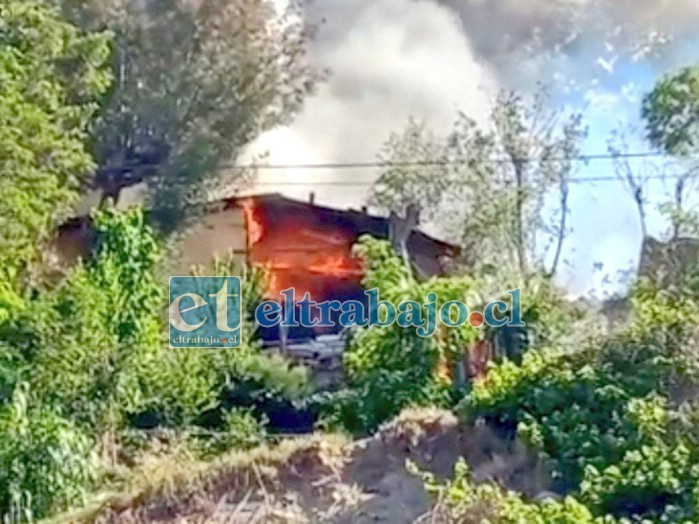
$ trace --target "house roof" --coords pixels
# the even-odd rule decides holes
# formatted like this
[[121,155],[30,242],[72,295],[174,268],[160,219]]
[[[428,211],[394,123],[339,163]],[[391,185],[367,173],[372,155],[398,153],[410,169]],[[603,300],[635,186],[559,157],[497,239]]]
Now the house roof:
[[[320,205],[287,197],[279,193],[258,193],[220,199],[203,205],[205,213],[214,213],[224,211],[233,207],[240,208],[244,202],[253,199],[264,208],[278,216],[296,210],[300,212],[313,214],[320,223],[330,223],[347,229],[359,236],[363,234],[369,234],[378,238],[389,238],[389,218],[373,215],[363,210],[351,209],[344,210]],[[416,228],[411,234],[408,240],[408,249],[414,254],[426,253],[437,251],[442,255],[454,257],[458,255],[460,250],[457,246],[435,238]],[[59,226],[59,233],[66,232],[87,227],[91,224],[91,219],[87,214],[69,219]]]
[[[346,228],[358,235],[369,234],[378,238],[389,238],[389,218],[373,215],[363,210],[351,209],[342,210],[295,199],[276,193],[263,193],[225,199],[211,204],[221,209],[227,209],[231,207],[240,207],[246,200],[254,199],[257,204],[275,214],[281,214],[295,210],[315,215],[320,222],[329,223]],[[408,248],[415,252],[422,252],[429,248],[436,249],[446,255],[457,256],[460,250],[457,246],[435,238],[416,228],[411,234],[408,240]]]

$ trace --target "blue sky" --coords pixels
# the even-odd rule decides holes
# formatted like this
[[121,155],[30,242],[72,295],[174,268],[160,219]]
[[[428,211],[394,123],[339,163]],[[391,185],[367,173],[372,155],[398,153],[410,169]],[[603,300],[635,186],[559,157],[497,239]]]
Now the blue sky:
[[[567,245],[567,256],[574,260],[574,266],[563,270],[559,280],[574,293],[594,293],[597,297],[625,289],[620,272],[637,267],[642,237],[640,222],[633,198],[620,181],[578,183],[571,192],[571,226],[573,230]],[[658,64],[627,60],[618,62],[613,72],[593,95],[576,93],[560,97],[561,103],[583,108],[590,132],[583,151],[594,153],[606,151],[608,138],[621,123],[636,127],[638,132],[629,136],[629,151],[634,152],[653,151],[643,138],[643,123],[640,117],[641,96],[651,90],[656,82],[664,73],[674,70],[680,64],[676,63],[666,69]],[[657,209],[657,205],[671,198],[672,180],[655,180],[648,183],[647,225],[650,234],[660,238],[666,233],[668,225]],[[612,161],[598,160],[580,164],[578,176],[582,178],[614,177]],[[660,158],[628,160],[634,170],[648,169],[648,164],[663,165],[668,159]],[[602,263],[602,268],[595,270],[595,263]],[[681,58],[677,57],[673,62],[681,62]],[[630,96],[624,96],[625,91],[630,91]]]
[[[530,92],[537,82],[558,82],[554,105],[584,113],[590,132],[583,150],[590,154],[606,153],[609,134],[622,121],[639,124],[641,98],[662,74],[699,60],[696,28],[699,24],[699,4],[694,0],[614,0],[487,0],[324,0],[310,3],[309,13],[319,24],[319,31],[310,51],[312,61],[331,70],[331,75],[292,125],[269,132],[254,144],[249,154],[267,152],[271,164],[301,164],[347,162],[371,162],[390,133],[401,130],[410,115],[426,121],[438,134],[449,132],[458,108],[480,122],[486,122],[492,97],[501,87]],[[559,280],[572,294],[603,293],[619,289],[617,273],[636,266],[641,244],[640,228],[633,200],[618,181],[577,184],[572,188],[570,225],[573,229],[564,254],[574,265],[561,271]],[[369,184],[379,173],[365,170],[287,170],[260,171],[256,191],[278,191],[303,200],[315,192],[316,202],[339,207],[358,207],[366,202]],[[665,227],[654,212],[654,204],[663,199],[666,189],[659,181],[649,186],[655,200],[648,208],[650,233],[659,234]],[[579,167],[578,177],[614,176],[610,161],[595,161]],[[629,145],[634,152],[649,150],[640,137]],[[359,182],[357,187],[332,186],[326,182]],[[593,269],[601,262],[602,271]],[[612,284],[603,285],[605,276]]]

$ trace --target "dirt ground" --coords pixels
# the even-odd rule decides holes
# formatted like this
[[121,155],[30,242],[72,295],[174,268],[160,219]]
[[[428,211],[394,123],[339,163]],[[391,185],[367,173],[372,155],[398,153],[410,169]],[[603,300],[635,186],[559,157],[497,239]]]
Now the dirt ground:
[[423,488],[422,481],[406,470],[406,459],[415,462],[421,470],[432,472],[438,478],[450,477],[458,457],[465,457],[476,480],[496,480],[504,486],[533,496],[546,488],[536,462],[519,444],[502,442],[485,427],[462,428],[452,413],[436,410],[406,411],[371,438],[350,443],[337,449],[318,440],[293,452],[287,459],[277,465],[254,462],[219,472],[200,489],[177,497],[153,496],[137,498],[124,507],[103,511],[90,521],[104,523],[210,523],[249,524],[266,523],[403,524],[424,521],[432,502]]

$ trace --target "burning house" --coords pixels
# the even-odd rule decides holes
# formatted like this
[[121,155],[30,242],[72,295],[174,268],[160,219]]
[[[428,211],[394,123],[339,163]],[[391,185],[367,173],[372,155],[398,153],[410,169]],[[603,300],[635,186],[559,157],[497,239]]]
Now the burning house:
[[[243,212],[247,239],[246,254],[248,264],[266,268],[269,275],[267,298],[278,300],[282,290],[294,288],[297,298],[307,293],[316,302],[332,300],[361,300],[365,298],[361,284],[363,273],[361,262],[352,255],[352,247],[362,235],[368,234],[377,238],[390,239],[392,222],[388,219],[369,215],[365,210],[339,210],[315,205],[311,202],[300,202],[277,195],[266,195],[230,201],[230,205],[241,208]],[[445,272],[444,261],[458,254],[455,247],[435,239],[417,230],[411,230],[406,240],[406,247],[412,263],[421,274],[429,277]],[[317,328],[317,333],[288,332],[289,339],[328,334],[328,328]],[[263,338],[276,339],[277,333],[263,333]]]
[[[429,236],[407,222],[371,215],[365,210],[342,210],[316,205],[312,198],[306,202],[288,198],[278,194],[262,194],[218,201],[207,206],[193,227],[184,234],[178,253],[170,262],[169,272],[173,275],[188,274],[193,266],[207,265],[218,255],[232,254],[243,265],[264,268],[268,275],[264,299],[281,300],[280,291],[294,287],[296,297],[301,298],[307,292],[315,302],[334,300],[366,300],[362,284],[363,270],[361,261],[352,255],[352,247],[361,236],[367,234],[380,239],[391,240],[398,249],[395,237],[399,237],[401,250],[409,259],[416,272],[426,278],[447,273],[449,262],[458,255],[458,248]],[[260,332],[261,337],[268,346],[275,347],[321,370],[339,369],[344,343],[335,328],[306,328],[298,327],[284,333],[277,328]],[[488,360],[495,360],[498,354],[514,354],[527,344],[519,340],[527,334],[502,329],[497,336],[489,337],[464,351],[468,356],[469,376],[484,375]],[[91,243],[90,220],[78,217],[61,227],[54,251],[64,266],[87,254]]]
[[[210,204],[194,225],[183,237],[177,258],[170,263],[171,274],[186,274],[193,266],[209,263],[215,256],[230,253],[239,258],[241,264],[264,268],[269,275],[265,298],[277,300],[284,289],[294,288],[298,298],[308,292],[314,301],[363,299],[361,262],[352,255],[352,245],[365,233],[384,240],[392,236],[391,219],[368,214],[366,210],[342,210],[316,205],[312,198],[306,202],[291,199],[278,194],[263,194],[223,200]],[[417,271],[427,277],[445,273],[447,262],[459,253],[456,247],[433,238],[412,227],[405,235],[406,252]],[[60,230],[55,251],[64,266],[69,264],[89,250],[91,234],[88,219],[78,218],[64,225]],[[289,333],[290,338],[314,337],[320,333]],[[278,333],[265,333],[264,338],[275,339]]]

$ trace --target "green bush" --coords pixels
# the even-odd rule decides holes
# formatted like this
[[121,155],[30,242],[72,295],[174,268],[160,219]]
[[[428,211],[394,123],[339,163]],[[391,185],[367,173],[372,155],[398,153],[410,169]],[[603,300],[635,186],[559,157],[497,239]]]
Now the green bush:
[[226,411],[240,406],[251,407],[265,399],[298,399],[310,392],[311,387],[310,374],[305,367],[294,365],[285,358],[261,353],[261,347],[255,337],[253,318],[254,309],[261,297],[265,275],[258,270],[241,268],[232,255],[217,258],[209,267],[195,267],[192,273],[197,276],[214,275],[241,275],[243,309],[247,314],[243,320],[244,340],[240,348],[222,350],[192,349],[169,349],[159,357],[160,361],[142,381],[142,412],[150,414],[153,423],[184,427],[194,424],[202,424],[218,430],[225,425]]
[[[39,294],[0,328],[0,342],[10,349],[0,360],[0,395],[24,375],[31,382],[40,402],[54,407],[64,415],[99,433],[115,433],[130,423],[176,427],[187,427],[200,422],[203,415],[216,410],[221,413],[234,405],[229,402],[230,392],[243,390],[261,395],[296,398],[309,391],[308,371],[281,358],[263,355],[254,340],[250,319],[245,319],[250,331],[243,347],[230,351],[168,349],[166,338],[164,280],[160,274],[161,249],[141,210],[133,208],[125,212],[101,211],[95,215],[96,249],[86,264],[77,266],[57,288]],[[261,276],[253,274],[245,282],[243,293],[247,310],[257,299]],[[220,267],[230,262],[217,261],[212,269],[227,275],[230,268]]]
[[12,402],[0,410],[0,515],[11,521],[21,521],[39,518],[72,505],[83,502],[87,490],[96,478],[97,464],[92,452],[93,442],[69,421],[47,408],[35,407],[31,404],[28,388],[26,384],[15,391]]
[[697,442],[686,428],[676,422],[679,415],[673,394],[679,386],[696,385],[696,340],[694,333],[699,318],[692,291],[663,292],[640,285],[634,297],[636,319],[623,334],[604,340],[593,340],[571,352],[561,349],[542,349],[526,354],[521,365],[505,362],[494,367],[486,380],[476,385],[460,406],[461,413],[468,419],[482,418],[511,436],[518,435],[547,459],[556,489],[579,492],[579,498],[595,515],[654,519],[659,522],[673,522],[694,517],[694,487],[696,483]]
[[[486,382],[477,385],[461,406],[462,411],[470,420],[481,417],[514,436],[514,432],[549,457],[554,481],[560,489],[572,489],[580,483],[586,465],[603,468],[620,459],[626,451],[638,445],[640,436],[626,417],[627,404],[632,397],[628,388],[606,369],[595,367],[592,362],[586,363],[583,355],[573,356],[554,351],[535,351],[526,355],[521,366],[506,362],[492,370]],[[649,394],[653,389],[649,384],[647,389],[636,394]]]
[[102,431],[121,427],[126,414],[140,409],[142,383],[159,364],[163,353],[161,319],[163,293],[155,275],[155,269],[159,260],[158,246],[139,209],[134,209],[121,214],[111,211],[99,212],[94,219],[98,240],[96,255],[84,265],[77,266],[57,288],[40,293],[13,322],[13,328],[4,333],[5,343],[15,347],[30,366],[28,378],[39,401],[54,407],[77,422]]
[[[471,479],[469,470],[462,458],[456,465],[454,478],[443,484],[438,483],[431,474],[419,472],[413,464],[409,464],[409,470],[422,476],[426,491],[435,499],[435,507],[432,511],[432,522],[444,522],[466,524],[496,523],[501,524],[582,524],[599,522],[585,506],[570,496],[561,501],[546,501],[539,503],[527,502],[520,495],[506,491],[494,484],[476,484]],[[608,518],[607,523],[614,522]]]
[[256,348],[244,346],[233,350],[205,350],[171,349],[163,353],[158,362],[141,381],[139,412],[134,414],[151,419],[150,423],[175,427],[184,427],[194,424],[202,424],[208,427],[218,428],[222,423],[222,417],[226,410],[241,405],[251,407],[263,398],[297,399],[310,392],[310,377],[307,368],[293,365],[287,360],[280,357],[261,354]]
[[[441,329],[432,337],[419,337],[414,329],[404,329],[395,324],[387,327],[374,326],[356,330],[351,337],[343,359],[348,391],[325,397],[319,408],[326,424],[343,428],[354,433],[366,433],[374,431],[383,422],[395,416],[408,405],[450,405],[458,392],[454,384],[437,374],[438,362],[454,363],[458,356],[469,343],[476,340],[477,331],[469,326],[451,329]],[[364,236],[354,249],[364,261],[366,270],[363,284],[366,289],[379,288],[381,299],[397,304],[410,299],[422,304],[429,293],[436,293],[441,303],[457,299],[472,302],[477,300],[474,281],[467,279],[434,278],[426,282],[417,282],[402,261],[395,255],[389,243]]]
[[627,452],[619,462],[600,471],[593,466],[587,466],[585,477],[581,485],[581,498],[599,514],[611,514],[621,517],[633,518],[641,515],[645,518],[661,522],[685,522],[696,519],[699,515],[693,499],[695,487],[699,478],[699,467],[696,463],[697,455],[684,445],[659,443],[653,446],[644,446]]
[[243,450],[252,448],[263,443],[266,437],[265,420],[259,420],[250,409],[234,408],[224,413],[221,427],[207,438],[200,440],[201,454],[205,456],[216,456],[233,449]]
[[[331,426],[339,426],[354,433],[372,432],[383,422],[395,416],[405,407],[412,404],[451,406],[461,398],[470,385],[459,381],[455,372],[457,367],[462,364],[465,351],[476,341],[492,334],[485,329],[476,329],[467,324],[458,328],[446,328],[439,324],[433,337],[419,337],[414,329],[404,329],[395,324],[387,327],[372,326],[354,331],[344,356],[344,367],[348,390],[328,397],[319,403],[325,422]],[[506,290],[521,287],[523,300],[523,319],[527,322],[530,333],[513,338],[503,331],[501,340],[508,343],[508,356],[519,359],[526,348],[526,341],[520,338],[536,335],[538,343],[551,342],[562,337],[562,333],[586,315],[575,307],[566,305],[560,292],[545,278],[532,278],[523,284],[514,279],[511,288],[503,288],[506,278],[444,277],[418,281],[388,243],[364,236],[355,247],[356,254],[363,259],[365,270],[363,285],[366,289],[379,289],[381,299],[397,304],[408,299],[423,304],[430,293],[437,297],[437,306],[452,300],[462,301],[475,308],[483,306],[488,300],[501,297]],[[452,375],[446,378],[442,373],[446,366]]]

